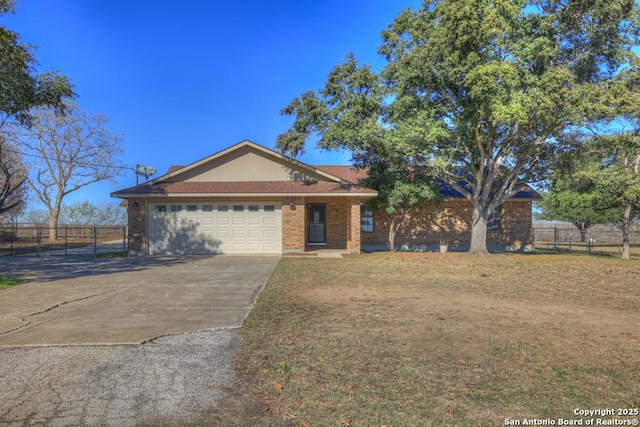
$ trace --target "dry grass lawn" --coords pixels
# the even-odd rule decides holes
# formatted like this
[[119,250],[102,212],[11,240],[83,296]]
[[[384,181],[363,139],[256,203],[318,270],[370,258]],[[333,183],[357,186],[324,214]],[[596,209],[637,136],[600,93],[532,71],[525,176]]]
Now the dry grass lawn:
[[584,255],[508,254],[479,258],[457,253],[379,253],[349,257],[343,260],[325,259],[283,258],[243,328],[243,343],[238,359],[239,385],[219,423],[225,425],[320,426],[505,426],[505,419],[586,419],[572,414],[575,408],[591,409],[638,407],[640,397],[640,262]]

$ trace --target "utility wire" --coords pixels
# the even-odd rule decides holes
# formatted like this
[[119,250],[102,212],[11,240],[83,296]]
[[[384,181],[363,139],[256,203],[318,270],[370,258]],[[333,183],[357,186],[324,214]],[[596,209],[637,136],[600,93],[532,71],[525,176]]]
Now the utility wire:
[[[75,162],[71,160],[60,159],[56,159],[40,155],[28,153],[21,152],[10,148],[3,148],[4,151],[6,151],[23,156],[33,157],[51,161],[56,162],[60,161],[61,162],[70,164]],[[77,165],[83,167],[100,167],[117,169],[126,170],[135,170],[135,166],[120,166],[99,164],[81,163],[75,163]]]

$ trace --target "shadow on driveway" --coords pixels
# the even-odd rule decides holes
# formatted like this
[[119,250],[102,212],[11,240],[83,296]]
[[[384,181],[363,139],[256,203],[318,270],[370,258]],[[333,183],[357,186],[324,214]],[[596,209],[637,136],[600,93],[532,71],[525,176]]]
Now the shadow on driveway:
[[28,282],[33,281],[41,282],[62,280],[85,276],[107,275],[114,273],[134,272],[160,266],[165,267],[174,265],[179,266],[199,257],[194,256],[188,257],[161,257],[99,258],[91,258],[84,256],[14,256],[12,257],[0,257],[0,275],[21,279]]

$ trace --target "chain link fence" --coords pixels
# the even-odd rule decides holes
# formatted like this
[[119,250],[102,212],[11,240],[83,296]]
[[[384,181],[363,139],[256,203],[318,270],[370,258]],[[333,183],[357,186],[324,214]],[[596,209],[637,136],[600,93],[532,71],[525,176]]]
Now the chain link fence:
[[30,255],[41,256],[63,256],[76,255],[95,256],[114,253],[126,254],[127,249],[126,226],[76,226],[60,227],[53,229],[43,226],[31,226],[18,224],[6,225],[0,225],[0,256]]
[[[551,250],[559,252],[578,252],[606,255],[620,255],[622,252],[622,234],[620,230],[612,229],[587,229],[582,233],[576,228],[542,227],[540,228],[534,228],[532,233],[533,247],[539,250]],[[640,231],[630,231],[630,256],[640,256]]]

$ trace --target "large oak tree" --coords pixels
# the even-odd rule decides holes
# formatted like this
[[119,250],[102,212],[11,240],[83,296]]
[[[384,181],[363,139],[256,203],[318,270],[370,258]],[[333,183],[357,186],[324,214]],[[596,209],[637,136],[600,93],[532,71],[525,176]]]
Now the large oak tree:
[[418,10],[404,10],[382,34],[381,53],[388,63],[379,74],[348,57],[346,62],[335,67],[328,78],[325,87],[317,92],[306,92],[282,111],[295,117],[292,127],[278,138],[277,147],[296,156],[313,135],[319,135],[321,148],[343,148],[353,151],[356,164],[365,165],[378,160],[376,145],[397,141],[396,151],[424,173],[438,176],[464,195],[472,204],[471,253],[487,254],[486,227],[489,214],[518,191],[520,185],[539,179],[546,172],[549,160],[562,145],[565,135],[584,125],[587,119],[585,97],[591,90],[615,77],[628,57],[627,53],[636,43],[638,6],[634,0],[539,0],[426,0]]

